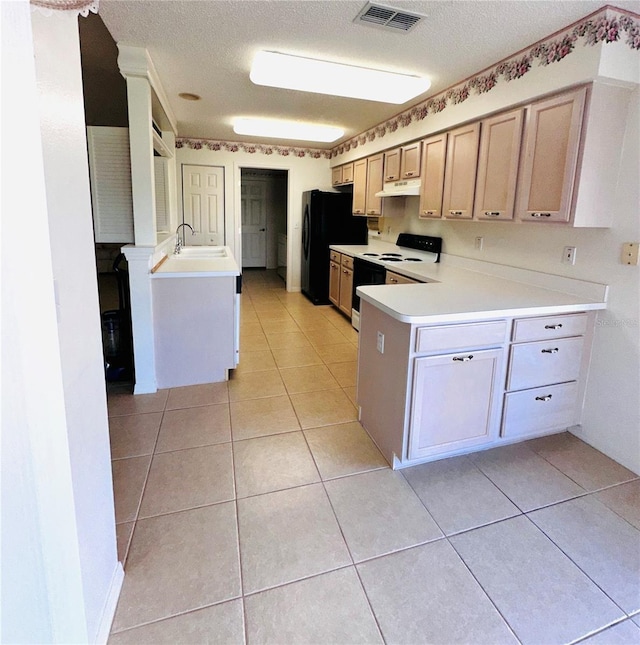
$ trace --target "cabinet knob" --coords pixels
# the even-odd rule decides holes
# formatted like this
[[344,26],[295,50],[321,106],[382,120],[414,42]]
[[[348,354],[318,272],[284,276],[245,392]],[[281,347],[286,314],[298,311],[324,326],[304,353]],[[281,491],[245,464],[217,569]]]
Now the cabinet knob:
[[536,401],[539,401],[546,402],[552,399],[552,395],[550,394],[547,395],[534,397]]
[[405,176],[410,177],[414,175],[414,172],[412,171],[407,171],[409,172],[405,172]]
[[349,271],[345,269],[344,271],[343,269],[343,273],[345,274],[348,274],[349,272]]
[[554,354],[559,352],[559,348],[555,347],[557,348],[542,349],[541,352],[542,353]]
[[530,217],[537,218],[546,218],[551,217],[551,213],[545,212],[532,212]]
[[453,361],[465,362],[469,361],[473,359],[473,355],[470,355],[466,356],[459,356],[453,357]]
[[563,325],[560,322],[559,324],[555,324],[545,325],[544,329],[551,330],[561,329]]
[[498,211],[485,211],[485,216],[492,217],[496,217],[500,216],[500,212]]

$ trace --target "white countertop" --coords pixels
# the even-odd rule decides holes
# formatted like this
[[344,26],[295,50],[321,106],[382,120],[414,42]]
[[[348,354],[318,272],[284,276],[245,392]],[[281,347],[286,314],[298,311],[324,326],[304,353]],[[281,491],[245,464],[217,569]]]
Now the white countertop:
[[226,251],[226,257],[214,258],[177,258],[172,255],[167,256],[167,258],[152,274],[152,278],[177,278],[212,277],[239,276],[241,272],[234,257],[229,247],[223,247]]
[[[365,258],[393,271],[418,280],[423,280],[426,284],[390,285],[374,285],[357,287],[357,295],[399,321],[416,324],[424,324],[457,321],[482,320],[504,317],[536,315],[549,315],[607,308],[605,300],[593,300],[584,297],[452,266],[442,263],[425,262],[419,263],[387,263],[378,261],[374,258]],[[332,245],[331,249],[354,256],[364,252],[381,252],[399,249],[393,244],[375,240],[368,245]],[[420,258],[421,252],[404,249],[404,254]]]

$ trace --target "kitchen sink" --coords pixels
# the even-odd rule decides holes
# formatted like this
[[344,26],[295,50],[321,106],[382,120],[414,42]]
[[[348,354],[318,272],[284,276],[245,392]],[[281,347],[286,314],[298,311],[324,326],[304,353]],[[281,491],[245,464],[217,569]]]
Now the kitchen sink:
[[201,259],[216,259],[229,257],[228,256],[226,247],[215,246],[205,247],[193,246],[191,247],[187,246],[182,248],[179,254],[174,254],[170,256],[171,258],[188,260]]

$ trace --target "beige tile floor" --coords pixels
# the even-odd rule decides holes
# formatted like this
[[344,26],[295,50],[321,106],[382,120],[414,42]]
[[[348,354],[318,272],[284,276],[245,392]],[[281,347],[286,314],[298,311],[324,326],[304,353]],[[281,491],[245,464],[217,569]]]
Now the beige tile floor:
[[126,575],[109,643],[329,644],[382,643],[640,643],[640,479],[569,433],[392,472],[357,420],[355,401],[357,334],[340,314],[329,307],[315,307],[299,294],[287,293],[273,272],[245,271],[240,365],[228,383],[177,388],[152,395],[111,394],[109,400],[118,546]]

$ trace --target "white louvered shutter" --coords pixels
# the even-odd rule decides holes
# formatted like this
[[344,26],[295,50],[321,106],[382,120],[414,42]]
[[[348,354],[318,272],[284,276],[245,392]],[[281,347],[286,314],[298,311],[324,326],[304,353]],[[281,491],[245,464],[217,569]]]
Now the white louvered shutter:
[[128,128],[88,126],[87,133],[92,202],[95,238],[95,243],[134,243],[134,233],[129,140]]
[[156,221],[156,228],[157,232],[167,232],[169,229],[169,213],[167,201],[167,182],[166,178],[167,172],[167,163],[165,158],[161,157],[154,157],[155,187]]

